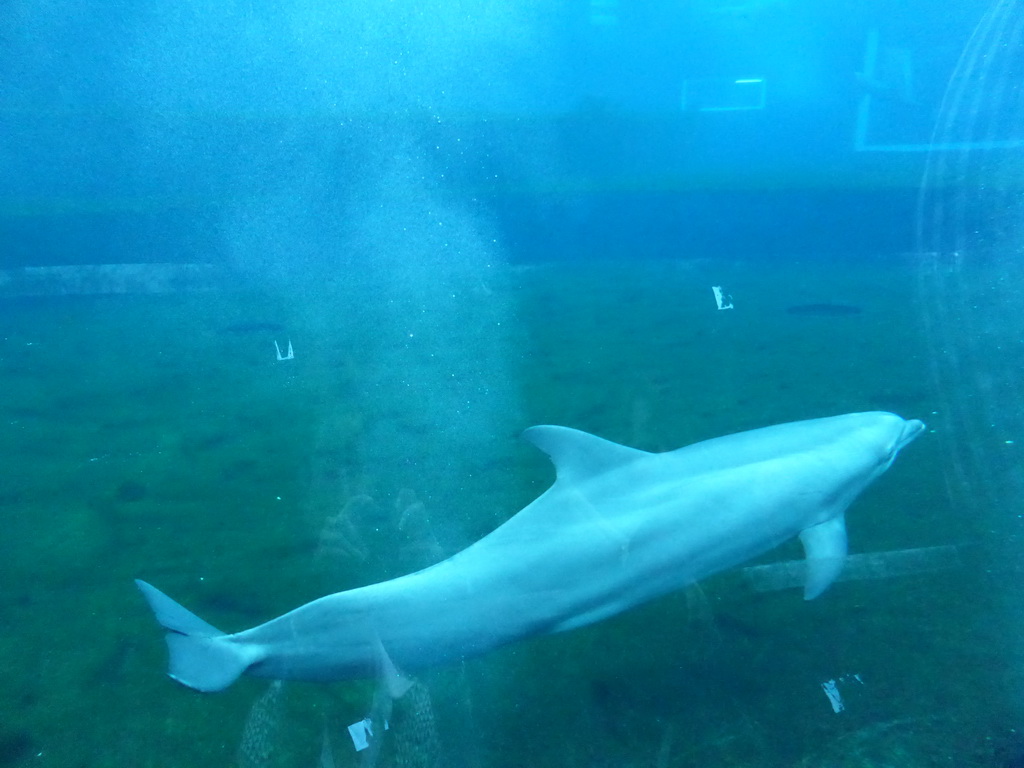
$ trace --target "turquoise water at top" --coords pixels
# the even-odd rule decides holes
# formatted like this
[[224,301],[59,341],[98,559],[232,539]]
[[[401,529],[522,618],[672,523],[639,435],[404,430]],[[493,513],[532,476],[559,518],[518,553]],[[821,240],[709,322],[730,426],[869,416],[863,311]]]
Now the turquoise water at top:
[[[898,3],[726,2],[428,3],[226,3],[66,9],[20,0],[0,20],[0,521],[1,766],[588,766],[1013,766],[1021,764],[1020,534],[1021,340],[1017,70],[1022,13],[1015,2],[953,4],[942,11]],[[316,684],[243,679],[224,692],[200,696],[167,678],[163,635],[131,580],[142,577],[228,633],[255,626],[312,599],[423,569],[475,542],[539,496],[555,478],[549,460],[517,435],[530,424],[562,424],[652,452],[771,424],[865,410],[890,410],[929,428],[849,510],[849,576],[810,603],[784,577],[802,550],[792,541],[758,560],[596,625],[422,673],[393,708],[380,752],[357,752],[347,730],[373,710],[375,681]],[[834,712],[827,685],[835,684],[846,708]],[[714,286],[734,304],[719,310]]]

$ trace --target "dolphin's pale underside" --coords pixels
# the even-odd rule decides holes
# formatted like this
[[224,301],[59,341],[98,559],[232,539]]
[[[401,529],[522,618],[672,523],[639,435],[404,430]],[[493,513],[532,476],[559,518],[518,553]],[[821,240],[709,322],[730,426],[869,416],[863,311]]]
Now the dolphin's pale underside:
[[580,628],[739,564],[799,535],[808,561],[805,598],[817,597],[841,571],[847,550],[844,513],[854,498],[891,465],[898,451],[923,432],[924,424],[881,411],[782,424],[710,440],[665,453],[646,453],[565,427],[539,426],[526,430],[525,437],[551,456],[558,478],[543,495],[484,538],[445,561],[399,578],[323,597],[252,629],[233,634],[220,632],[144,581],[136,582],[167,633],[170,676],[199,691],[223,690],[243,673],[265,678],[328,681],[377,676],[383,666],[410,671],[476,655],[522,638]]

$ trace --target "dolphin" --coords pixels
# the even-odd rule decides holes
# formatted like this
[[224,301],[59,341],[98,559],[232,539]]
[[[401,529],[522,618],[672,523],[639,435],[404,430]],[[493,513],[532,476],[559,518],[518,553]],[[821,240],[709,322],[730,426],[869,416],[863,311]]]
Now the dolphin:
[[808,563],[804,599],[818,597],[838,576],[848,553],[844,514],[851,502],[891,465],[899,451],[924,431],[924,423],[883,412],[865,412],[782,424],[703,441],[671,452],[647,453],[566,427],[544,425],[527,429],[523,436],[551,457],[557,478],[545,493],[482,539],[440,563],[398,578],[325,596],[251,629],[226,635],[144,581],[135,581],[166,633],[171,678],[204,693],[225,689],[242,674],[265,678],[322,682],[396,675],[478,655],[527,637],[561,632],[589,625],[751,559],[798,535]]

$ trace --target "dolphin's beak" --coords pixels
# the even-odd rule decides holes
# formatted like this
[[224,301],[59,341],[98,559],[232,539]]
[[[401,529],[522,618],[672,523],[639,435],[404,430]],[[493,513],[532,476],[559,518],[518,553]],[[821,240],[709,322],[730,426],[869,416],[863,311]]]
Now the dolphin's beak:
[[904,424],[902,432],[894,449],[894,454],[918,437],[925,429],[925,425],[921,420],[907,420]]

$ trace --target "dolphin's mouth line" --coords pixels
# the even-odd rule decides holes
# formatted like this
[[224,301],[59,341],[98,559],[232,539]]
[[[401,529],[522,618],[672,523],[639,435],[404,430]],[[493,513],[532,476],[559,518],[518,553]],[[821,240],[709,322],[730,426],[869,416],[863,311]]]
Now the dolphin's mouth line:
[[919,420],[911,420],[906,422],[903,432],[897,446],[894,450],[894,454],[918,437],[925,429],[925,424]]
[[903,431],[891,450],[882,471],[887,470],[894,461],[900,451],[906,446],[917,438],[925,429],[925,424],[919,420],[906,421]]

